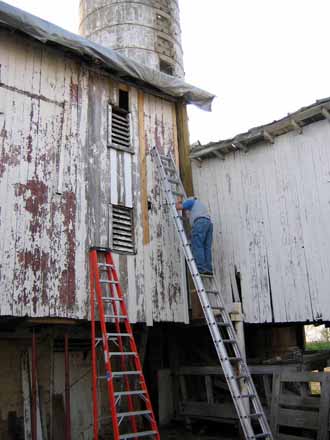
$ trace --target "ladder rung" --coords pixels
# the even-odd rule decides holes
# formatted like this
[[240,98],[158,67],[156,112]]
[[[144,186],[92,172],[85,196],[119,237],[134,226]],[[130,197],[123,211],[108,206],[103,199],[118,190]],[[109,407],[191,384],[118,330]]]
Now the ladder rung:
[[116,392],[113,394],[117,397],[118,396],[126,396],[135,395],[146,394],[146,391],[141,389],[141,390],[128,391],[122,392]]
[[169,156],[159,155],[159,156],[163,162],[163,160],[164,160],[168,162],[172,162],[171,158]]
[[218,294],[219,292],[215,290],[207,290],[204,292],[211,294]]
[[261,413],[251,413],[250,415],[249,413],[247,417],[251,418],[255,417],[259,418],[257,417],[262,417],[263,414]]
[[135,411],[127,412],[117,413],[117,417],[126,417],[142,415],[150,414],[153,413],[149,410],[144,410],[140,411]]
[[244,374],[241,374],[243,375],[233,376],[232,377],[237,380],[244,379],[248,378],[248,376]]
[[231,325],[229,323],[223,322],[217,322],[217,325],[221,327],[228,327]]
[[256,397],[255,394],[241,394],[235,397],[238,399],[241,398],[254,398]]
[[175,191],[171,191],[173,195],[181,197],[184,197],[184,194],[180,192]]
[[109,355],[112,356],[132,356],[132,355],[136,356],[138,354],[135,352],[109,352]]
[[102,284],[119,284],[119,283],[118,281],[110,280],[102,280],[104,279],[98,281]]
[[236,343],[238,342],[234,339],[223,339],[222,342],[227,343]]
[[212,310],[224,310],[225,308],[224,307],[219,305],[220,306],[210,306]]
[[173,173],[177,173],[176,172],[175,168],[166,166],[164,166],[164,169],[165,171],[169,171]]
[[120,435],[119,438],[124,440],[125,439],[129,439],[137,437],[145,437],[158,434],[157,433],[157,431],[145,431],[141,432],[138,432],[134,433],[124,434]]
[[112,337],[110,336],[115,337],[132,337],[132,334],[128,333],[107,333],[107,336]]
[[112,268],[116,267],[112,264],[102,263],[98,263],[99,268],[100,267]]
[[242,358],[240,357],[228,357],[227,359],[230,361],[237,361],[238,362],[242,361]]
[[114,318],[123,319],[128,318],[127,315],[104,315],[105,318]]
[[123,301],[123,299],[122,298],[114,297],[102,297],[102,300],[105,301]]
[[262,433],[254,435],[249,437],[249,439],[260,439],[264,438],[271,437],[271,433],[269,432],[265,432],[267,433]]
[[117,377],[129,375],[140,375],[142,374],[141,371],[119,371],[117,372],[113,372],[112,375],[113,377]]

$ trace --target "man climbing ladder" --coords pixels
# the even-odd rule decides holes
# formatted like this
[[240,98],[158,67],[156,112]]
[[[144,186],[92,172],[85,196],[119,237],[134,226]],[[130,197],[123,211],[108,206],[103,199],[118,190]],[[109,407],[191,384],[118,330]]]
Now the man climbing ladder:
[[[189,269],[200,301],[219,361],[223,370],[246,440],[263,439],[273,439],[266,417],[247,365],[240,351],[235,331],[216,284],[214,278],[206,277],[199,272],[184,229],[182,220],[177,209],[176,197],[187,198],[174,161],[171,155],[165,156],[160,154],[155,146],[151,152],[161,180],[161,186],[170,209],[171,216],[174,222],[186,260]],[[244,380],[244,392],[241,391],[241,384]]]
[[191,235],[191,246],[198,270],[200,274],[209,275],[213,275],[212,262],[212,253],[213,225],[210,216],[206,207],[202,202],[195,197],[190,197],[186,199],[178,198],[176,205],[176,209],[179,211],[187,212],[192,230]]

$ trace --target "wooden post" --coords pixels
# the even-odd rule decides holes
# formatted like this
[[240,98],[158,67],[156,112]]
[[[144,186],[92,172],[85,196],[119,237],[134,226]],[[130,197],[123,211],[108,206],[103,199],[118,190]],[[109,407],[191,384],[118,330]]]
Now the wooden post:
[[[230,312],[230,317],[233,323],[237,337],[238,344],[243,359],[246,361],[245,339],[244,330],[244,326],[242,310],[242,306],[240,302],[236,302],[232,304],[232,308]],[[244,379],[240,379],[240,389],[243,394],[248,394],[248,387]],[[242,401],[247,412],[250,413],[250,402],[249,398],[243,398]],[[240,438],[244,439],[244,434],[242,430],[241,426],[239,426],[239,434]],[[242,371],[241,371],[236,372],[241,375]]]
[[33,328],[32,339],[32,373],[31,371],[32,379],[32,395],[31,416],[31,422],[32,440],[37,440],[37,353],[36,338],[35,331]]
[[29,352],[22,353],[21,364],[22,391],[23,397],[23,403],[24,425],[24,431],[25,439],[32,439],[32,431],[31,408],[31,398],[30,375],[30,371]]
[[69,353],[69,341],[68,334],[66,331],[65,336],[65,372],[65,404],[66,408],[65,415],[65,440],[71,440],[71,416],[70,393],[70,376]]
[[[183,399],[183,403],[188,400],[188,394],[186,385],[185,376],[184,375],[180,375],[179,378],[180,387],[182,399]],[[189,417],[188,416],[184,416],[186,428],[189,430],[191,430],[191,421]]]
[[210,375],[206,375],[205,378],[206,394],[207,398],[207,402],[210,404],[214,404],[214,398],[213,387],[212,378]]
[[270,419],[270,425],[272,433],[275,439],[277,438],[277,429],[278,421],[279,407],[279,403],[281,388],[281,375],[279,374],[274,374],[273,377],[272,398],[271,406]]
[[329,428],[329,417],[330,395],[330,373],[324,372],[323,379],[321,383],[321,394],[319,414],[319,424],[318,431],[317,440],[329,440],[328,430]]
[[177,125],[178,140],[179,158],[179,164],[181,179],[186,191],[188,196],[193,196],[193,189],[192,170],[190,158],[190,144],[189,137],[188,120],[186,104],[182,102],[178,102],[176,105]]
[[141,202],[142,217],[143,233],[143,244],[146,245],[150,242],[150,233],[149,222],[148,205],[147,182],[147,172],[146,149],[145,131],[144,114],[144,94],[141,90],[138,93],[138,116],[139,138],[140,164],[140,180]]

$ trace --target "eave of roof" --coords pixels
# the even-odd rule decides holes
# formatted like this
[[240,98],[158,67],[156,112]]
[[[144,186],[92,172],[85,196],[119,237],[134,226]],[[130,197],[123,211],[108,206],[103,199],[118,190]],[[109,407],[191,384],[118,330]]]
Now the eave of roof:
[[326,119],[330,121],[330,98],[326,98],[317,101],[310,106],[304,107],[293,113],[277,121],[264,125],[253,128],[246,132],[239,134],[232,138],[197,146],[191,149],[190,158],[201,160],[214,157],[224,159],[226,154],[239,150],[247,151],[257,143],[264,142],[274,143],[276,137],[283,135],[291,131],[296,131],[301,134],[303,133],[303,127],[315,122]]
[[45,44],[52,44],[69,51],[85,59],[88,58],[101,67],[115,75],[118,79],[132,81],[138,85],[151,88],[167,96],[172,97],[178,100],[182,99],[186,103],[195,105],[207,111],[211,111],[211,107],[214,95],[210,93],[186,83],[182,80],[152,69],[145,66],[111,49],[104,47],[78,35],[74,34],[24,11],[0,1],[0,26],[21,32]]

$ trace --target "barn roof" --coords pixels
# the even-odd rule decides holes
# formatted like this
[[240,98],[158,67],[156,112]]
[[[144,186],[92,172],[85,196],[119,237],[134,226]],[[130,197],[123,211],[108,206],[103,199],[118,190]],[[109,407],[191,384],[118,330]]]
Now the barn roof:
[[199,144],[194,146],[191,151],[190,158],[201,160],[212,157],[217,157],[223,159],[225,155],[231,152],[239,150],[247,151],[256,144],[262,142],[267,142],[274,143],[275,138],[291,131],[296,131],[303,134],[303,127],[315,122],[326,119],[330,121],[330,97],[316,101],[313,105],[301,108],[295,112],[286,116],[279,120],[253,128],[246,132],[239,134],[232,138],[209,143],[204,145]]
[[23,33],[45,44],[55,45],[74,53],[83,58],[93,62],[102,67],[123,81],[129,81],[142,86],[146,86],[169,96],[176,98],[182,98],[185,102],[193,104],[205,110],[210,111],[214,95],[186,83],[182,80],[149,68],[122,55],[111,49],[104,47],[78,35],[74,34],[24,11],[0,1],[0,25]]

